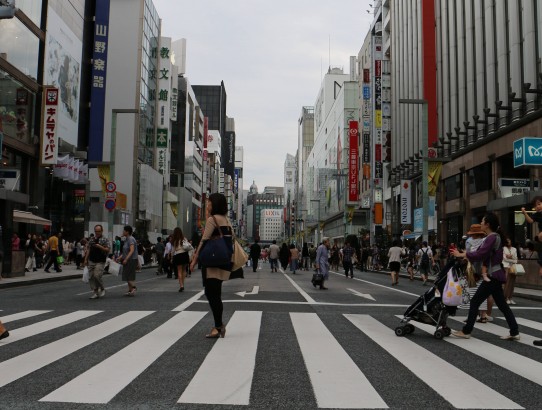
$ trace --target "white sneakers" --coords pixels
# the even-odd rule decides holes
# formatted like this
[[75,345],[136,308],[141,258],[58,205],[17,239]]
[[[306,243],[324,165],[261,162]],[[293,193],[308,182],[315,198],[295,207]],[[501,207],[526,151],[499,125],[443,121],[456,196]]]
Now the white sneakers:
[[105,293],[105,289],[101,289],[98,294],[100,298],[101,297],[104,297],[106,292]]
[[505,335],[500,337],[501,340],[518,341],[520,340],[520,335],[518,334],[516,335]]
[[93,295],[88,299],[96,299],[102,297],[104,297],[106,292],[105,293],[105,289],[101,289],[94,292]]
[[92,296],[91,295],[89,299],[95,299],[99,298],[99,294],[97,293],[93,293]]

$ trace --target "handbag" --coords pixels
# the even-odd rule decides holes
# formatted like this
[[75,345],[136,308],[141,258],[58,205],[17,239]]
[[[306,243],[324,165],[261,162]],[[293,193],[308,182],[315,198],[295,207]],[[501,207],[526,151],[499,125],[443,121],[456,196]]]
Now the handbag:
[[245,266],[249,258],[247,254],[237,240],[234,237],[234,248],[232,260],[233,264],[232,268],[232,272],[236,270]]
[[60,265],[64,263],[64,259],[63,256],[57,256],[56,259],[57,263]]
[[510,265],[508,269],[508,273],[511,274],[515,275],[516,273],[516,265],[517,264],[514,263],[510,264]]
[[217,222],[213,214],[213,217],[216,226],[221,236],[207,240],[201,250],[200,250],[198,259],[204,267],[223,267],[231,265],[233,251],[231,246],[228,245],[220,227]]
[[193,247],[185,238],[182,243],[182,247],[184,251],[189,251],[193,250]]
[[515,275],[518,276],[522,276],[526,274],[524,266],[520,263],[517,263],[513,265],[515,269]]
[[447,275],[447,279],[442,296],[442,302],[447,306],[458,306],[462,304],[463,300],[463,290],[459,282],[459,279],[455,272],[453,268],[448,271]]

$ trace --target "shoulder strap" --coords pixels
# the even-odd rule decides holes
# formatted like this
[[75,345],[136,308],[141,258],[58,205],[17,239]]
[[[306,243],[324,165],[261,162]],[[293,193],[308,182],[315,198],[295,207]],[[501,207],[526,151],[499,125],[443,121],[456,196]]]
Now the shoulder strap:
[[220,237],[223,237],[223,234],[220,228],[220,226],[217,221],[215,216],[213,215],[211,215],[213,219],[217,230],[219,231]]

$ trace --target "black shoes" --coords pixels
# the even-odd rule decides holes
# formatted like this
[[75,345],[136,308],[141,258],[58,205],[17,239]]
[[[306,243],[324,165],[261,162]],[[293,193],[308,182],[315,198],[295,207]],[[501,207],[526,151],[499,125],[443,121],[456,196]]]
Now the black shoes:
[[184,287],[180,287],[179,292],[183,292],[184,291]]
[[0,336],[0,340],[5,338],[9,337],[9,333],[7,330],[3,332]]
[[542,346],[542,340],[534,340],[533,343],[533,345],[538,346]]

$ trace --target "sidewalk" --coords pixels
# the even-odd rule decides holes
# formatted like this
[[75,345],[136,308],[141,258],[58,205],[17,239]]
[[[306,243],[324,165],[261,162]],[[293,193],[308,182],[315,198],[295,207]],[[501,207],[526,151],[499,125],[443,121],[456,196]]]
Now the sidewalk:
[[[62,272],[55,272],[54,269],[49,273],[44,272],[42,268],[35,272],[27,272],[24,276],[9,278],[0,278],[0,289],[14,287],[57,281],[68,279],[74,279],[81,278],[83,270],[76,270],[76,266],[74,265],[62,265]],[[514,292],[514,296],[537,301],[542,301],[542,290],[522,288],[516,286]],[[154,269],[158,266],[150,264],[143,266],[143,269]],[[369,271],[373,273],[379,273],[389,275],[390,271],[384,270],[379,271]],[[400,273],[400,278],[408,278],[408,274],[404,273]],[[415,277],[415,280],[421,281],[420,277]],[[427,289],[421,287],[420,294],[422,293],[422,289]],[[428,281],[433,281],[430,277]],[[356,271],[359,275],[360,271]]]
[[[50,282],[72,279],[82,279],[83,269],[77,270],[75,264],[62,265],[62,272],[57,272],[52,268],[50,269],[50,273],[46,273],[42,268],[35,272],[26,272],[24,276],[8,278],[4,277],[0,278],[0,289],[14,287]],[[148,264],[142,267],[142,269],[156,269],[157,265]]]

